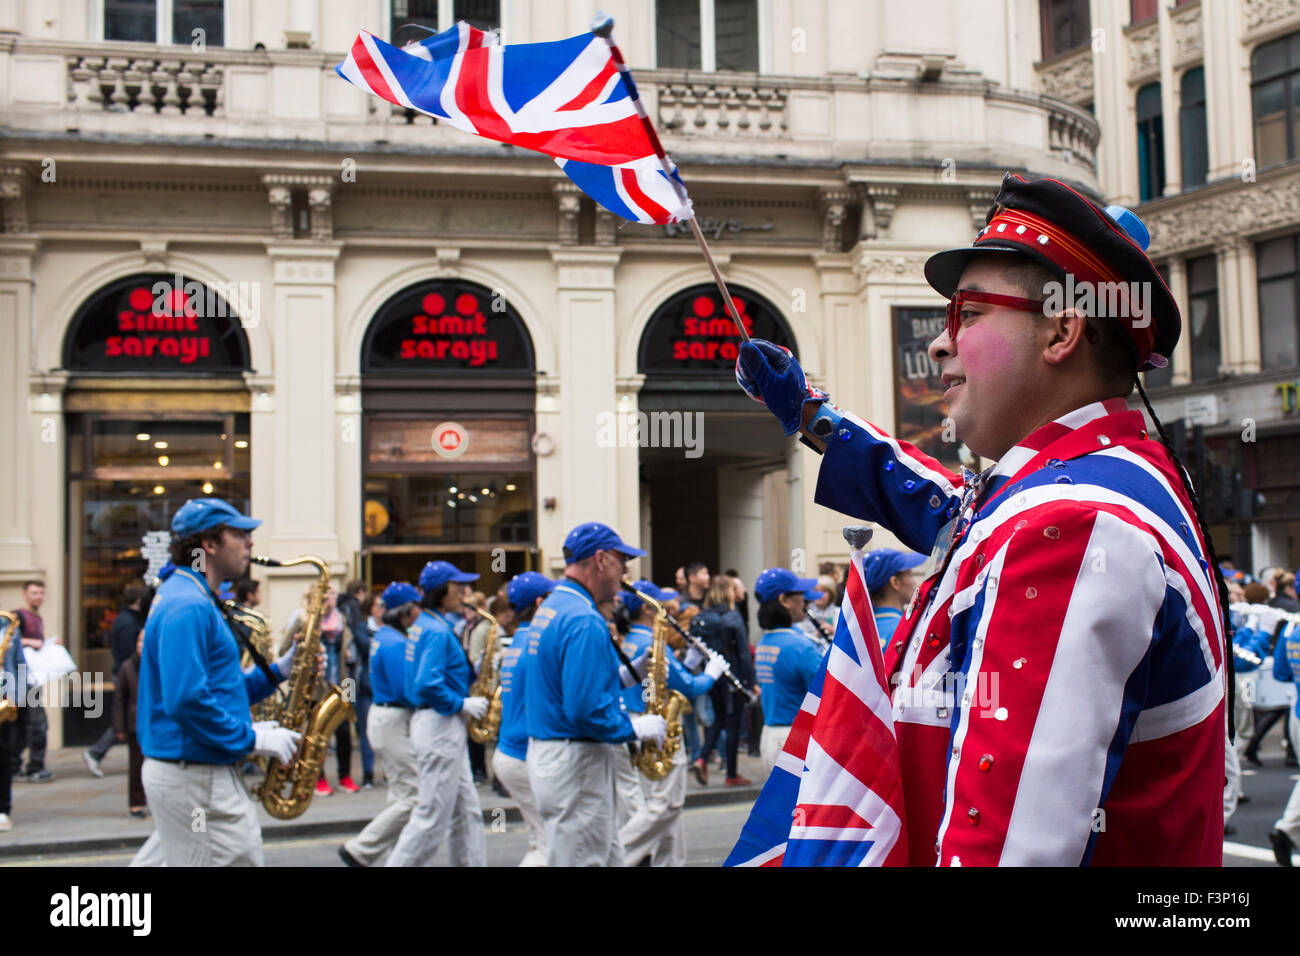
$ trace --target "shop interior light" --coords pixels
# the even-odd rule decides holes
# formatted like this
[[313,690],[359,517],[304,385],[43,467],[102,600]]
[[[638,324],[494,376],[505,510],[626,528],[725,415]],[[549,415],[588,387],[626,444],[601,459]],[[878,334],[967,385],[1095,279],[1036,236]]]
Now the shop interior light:
[[449,493],[454,494],[458,492],[458,486],[452,485],[449,489]]
[[471,494],[468,499],[472,502],[477,502],[479,498],[475,495]]
[[447,503],[449,508],[456,508],[457,506],[455,501],[448,501]]
[[222,433],[220,436],[220,440],[225,441],[228,437],[226,433]]
[[491,493],[489,489],[485,487],[481,489],[481,494],[486,495],[492,494]]
[[168,446],[168,442],[164,441],[155,441],[154,444],[155,449],[166,449]]
[[213,461],[213,468],[219,470],[223,468],[223,461]]
[[240,449],[246,449],[249,445],[248,441],[244,440],[237,440],[235,443],[235,448]]
[[466,496],[464,492],[461,492],[457,494],[457,498],[461,500],[463,500]]
[[138,433],[135,438],[140,441],[148,441],[151,439],[151,435],[148,433]]
[[513,483],[505,484],[505,491],[512,492],[516,490],[517,486]]
[[213,493],[214,487],[211,482],[206,482],[202,484],[202,489],[204,493],[210,495]]
[[169,456],[165,455],[158,456],[158,464],[165,467],[169,465]]
[[161,485],[155,485],[152,492],[156,495],[160,495],[165,493],[165,487]]

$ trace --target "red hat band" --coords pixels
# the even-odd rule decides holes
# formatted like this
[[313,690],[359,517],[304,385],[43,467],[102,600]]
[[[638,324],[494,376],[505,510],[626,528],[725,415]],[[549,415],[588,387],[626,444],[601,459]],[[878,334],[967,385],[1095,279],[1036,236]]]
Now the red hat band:
[[[1080,287],[1091,283],[1097,301],[1101,301],[1101,291],[1108,286],[1116,291],[1125,317],[1141,321],[1126,321],[1125,327],[1137,346],[1142,360],[1146,359],[1154,349],[1156,328],[1150,313],[1151,302],[1132,302],[1129,293],[1130,283],[1123,280],[1083,243],[1051,221],[1019,209],[1004,207],[998,209],[994,216],[978,235],[973,245],[977,248],[983,244],[1018,245],[1039,257],[1046,258],[1074,279],[1075,284]],[[1074,302],[1064,302],[1067,307]]]

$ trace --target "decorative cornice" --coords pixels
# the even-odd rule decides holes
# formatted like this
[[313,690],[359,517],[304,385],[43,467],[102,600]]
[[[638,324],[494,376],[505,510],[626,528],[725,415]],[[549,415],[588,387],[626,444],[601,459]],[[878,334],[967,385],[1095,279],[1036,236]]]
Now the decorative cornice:
[[1171,12],[1170,20],[1174,43],[1174,65],[1180,66],[1199,59],[1203,56],[1204,45],[1201,8],[1199,4],[1174,8]]
[[1162,201],[1157,209],[1142,213],[1151,235],[1151,243],[1148,253],[1155,259],[1197,249],[1212,248],[1224,243],[1227,237],[1247,237],[1280,227],[1300,226],[1300,170],[1289,170],[1283,175],[1252,183],[1242,182],[1224,186],[1208,195],[1195,194]]
[[1136,29],[1126,32],[1128,55],[1128,79],[1130,83],[1137,83],[1158,75],[1160,67],[1160,43],[1158,23],[1152,22]]
[[863,251],[852,266],[853,272],[866,281],[903,282],[924,282],[924,263],[928,257],[924,255],[904,254],[895,254],[867,251]]
[[1242,0],[1242,13],[1247,34],[1274,27],[1286,21],[1295,19],[1300,20],[1300,0]]
[[1090,47],[1086,47],[1077,52],[1036,67],[1043,93],[1049,96],[1078,106],[1089,103],[1094,99],[1094,85],[1092,51]]

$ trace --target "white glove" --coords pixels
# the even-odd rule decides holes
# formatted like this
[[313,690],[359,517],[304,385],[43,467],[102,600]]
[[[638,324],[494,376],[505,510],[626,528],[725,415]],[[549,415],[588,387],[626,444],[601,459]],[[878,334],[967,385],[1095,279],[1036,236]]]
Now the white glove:
[[627,665],[620,666],[619,675],[623,687],[630,687],[641,682],[648,671],[650,650],[648,648],[631,661],[632,672],[629,672]]
[[470,719],[477,720],[481,718],[487,713],[489,706],[489,702],[487,698],[478,696],[464,698],[462,704],[461,713]]
[[298,641],[291,641],[289,649],[274,663],[275,670],[280,674],[281,678],[286,680],[290,677],[292,664],[294,658],[299,645]]
[[687,652],[683,662],[685,669],[692,671],[702,663],[704,662],[706,655],[696,647],[691,646]]
[[728,664],[725,658],[715,652],[711,652],[708,663],[705,668],[705,673],[716,681],[728,670]]
[[665,718],[658,715],[643,714],[631,717],[631,722],[638,741],[654,741],[657,746],[662,746],[666,735],[667,726]]
[[280,725],[275,721],[254,722],[255,739],[253,755],[272,758],[283,764],[290,763],[296,752],[302,735]]

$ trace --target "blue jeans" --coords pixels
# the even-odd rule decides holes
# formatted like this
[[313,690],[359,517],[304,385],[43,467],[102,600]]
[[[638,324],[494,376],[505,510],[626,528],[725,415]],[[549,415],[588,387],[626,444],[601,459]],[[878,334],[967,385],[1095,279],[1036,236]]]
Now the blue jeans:
[[358,694],[355,705],[358,733],[360,740],[363,780],[373,778],[374,762],[374,754],[366,732],[368,714],[373,700],[372,694]]

